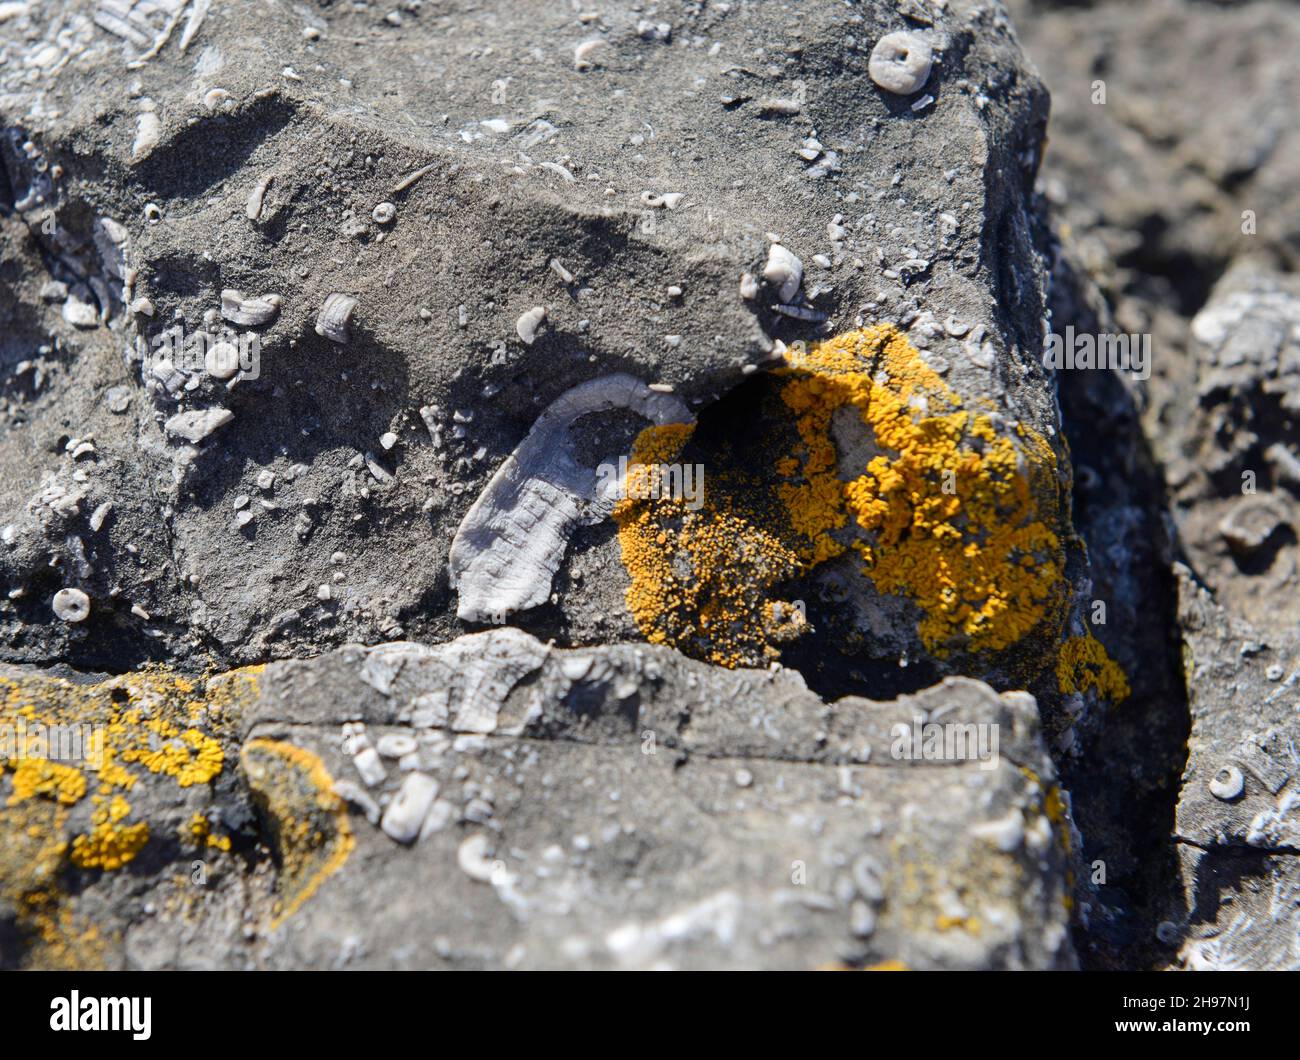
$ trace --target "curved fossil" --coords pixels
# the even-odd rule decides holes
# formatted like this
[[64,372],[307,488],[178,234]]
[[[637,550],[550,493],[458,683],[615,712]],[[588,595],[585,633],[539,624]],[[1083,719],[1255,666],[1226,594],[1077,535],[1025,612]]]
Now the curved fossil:
[[694,417],[677,397],[655,391],[630,375],[614,374],[575,386],[556,399],[541,415],[513,453],[504,462],[464,518],[451,545],[449,560],[450,583],[459,593],[458,618],[470,621],[503,621],[506,614],[539,605],[548,598],[553,575],[562,562],[570,534],[580,523],[600,521],[607,513],[598,496],[596,468],[582,466],[574,459],[571,427],[581,416],[627,408],[657,425],[690,422]]

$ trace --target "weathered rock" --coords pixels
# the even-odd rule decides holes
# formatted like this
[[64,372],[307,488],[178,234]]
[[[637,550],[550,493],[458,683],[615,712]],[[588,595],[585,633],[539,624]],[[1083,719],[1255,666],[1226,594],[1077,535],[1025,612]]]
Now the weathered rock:
[[[118,851],[144,825],[148,837],[128,853],[131,870],[69,866],[61,841],[78,851],[91,811],[89,794],[59,804],[57,791],[0,804],[5,914],[0,939],[36,936],[0,963],[152,967],[795,967],[896,962],[915,968],[1070,967],[1074,957],[1067,927],[1073,826],[1041,739],[1034,699],[961,678],[886,704],[851,697],[825,704],[791,671],[725,671],[650,645],[553,650],[513,628],[468,636],[438,648],[399,643],[371,649],[350,646],[309,661],[275,663],[193,687],[161,673],[74,686],[19,667],[2,675],[40,719],[103,720],[103,710],[136,708],[109,740],[111,761],[140,778],[127,794],[131,807],[109,827]],[[208,768],[194,773],[190,757],[128,758],[122,751],[153,725],[187,717]],[[418,748],[366,796],[353,758],[361,749],[398,734],[413,737]],[[34,914],[24,897],[56,877],[63,883]],[[938,725],[940,758],[922,759]],[[923,733],[912,761],[904,757],[915,726]],[[78,933],[90,921],[99,924],[94,941]],[[383,829],[366,819],[386,805]]]
[[[24,411],[32,426],[0,440],[0,462],[21,468],[0,497],[0,512],[18,512],[53,462],[29,460],[28,431],[93,433],[105,468],[86,483],[88,500],[140,513],[96,543],[80,587],[104,604],[76,636],[19,602],[0,602],[13,659],[109,667],[124,655],[240,663],[401,636],[438,641],[464,632],[446,565],[453,534],[493,474],[553,400],[573,385],[619,372],[668,389],[701,418],[698,439],[770,416],[781,385],[767,377],[736,387],[786,349],[796,363],[816,340],[874,325],[895,327],[911,351],[899,370],[931,372],[910,413],[989,408],[989,430],[1006,439],[1038,499],[1022,516],[1040,587],[1005,585],[1020,570],[1012,553],[989,556],[963,582],[992,588],[955,619],[937,576],[882,590],[845,556],[770,597],[804,602],[803,636],[768,638],[755,612],[742,647],[689,647],[695,614],[671,643],[735,665],[784,654],[825,691],[919,688],[947,672],[979,672],[1000,686],[1029,685],[1053,658],[1079,569],[1068,560],[1062,496],[1068,468],[1042,366],[1043,267],[1034,250],[1029,204],[1047,106],[999,5],[955,1],[917,25],[887,5],[681,9],[664,39],[640,33],[634,12],[607,11],[595,25],[542,5],[521,36],[513,3],[475,15],[421,9],[390,25],[336,6],[307,14],[227,4],[153,50],[73,3],[63,32],[22,12],[0,25],[0,38],[25,61],[0,68],[11,239],[34,242],[43,262],[13,291],[17,303],[132,399],[128,415],[90,405],[80,366]],[[547,602],[511,619],[541,635],[585,643],[650,636],[657,617],[628,603],[638,577],[609,521],[576,532]],[[867,66],[879,38],[908,27],[931,51],[924,98],[899,97],[874,85]],[[33,596],[47,564],[72,562],[64,534],[24,530],[26,549],[0,552],[0,572]],[[50,279],[95,290],[108,325],[75,335],[38,296]],[[584,457],[629,453],[640,423],[614,415],[584,423]],[[199,450],[168,442],[166,427],[217,406],[235,418]],[[845,479],[863,475],[869,439],[838,424]],[[343,346],[316,331],[318,315],[328,300],[352,305]],[[208,373],[205,349],[220,341],[248,356],[238,375]],[[798,454],[793,416],[764,438],[774,461]],[[716,447],[698,456],[720,482],[733,467]],[[517,321],[541,308],[547,325],[520,338]],[[457,50],[470,38],[492,62],[464,63]],[[605,46],[575,63],[575,46],[596,36]],[[781,475],[764,484],[782,519]],[[954,449],[954,463],[975,456],[971,437]],[[277,476],[271,497],[256,488],[265,471]],[[745,299],[739,277],[762,277]]]
[[1297,533],[1300,529],[1300,483],[1295,482],[1297,396],[1300,392],[1300,284],[1294,276],[1276,273],[1251,260],[1243,260],[1224,277],[1203,309],[1191,321],[1196,408],[1161,445],[1177,487],[1173,499],[1181,535],[1199,576],[1214,589],[1219,604],[1265,631],[1288,629],[1300,619],[1297,597]]
[[1300,847],[1300,722],[1297,708],[1300,646],[1293,629],[1264,632],[1226,612],[1183,570],[1181,616],[1186,646],[1192,724],[1188,761],[1177,811],[1177,838],[1181,845],[1182,905],[1168,914],[1169,943],[1177,947],[1179,959],[1190,969],[1296,969],[1300,967],[1300,875],[1296,854]]

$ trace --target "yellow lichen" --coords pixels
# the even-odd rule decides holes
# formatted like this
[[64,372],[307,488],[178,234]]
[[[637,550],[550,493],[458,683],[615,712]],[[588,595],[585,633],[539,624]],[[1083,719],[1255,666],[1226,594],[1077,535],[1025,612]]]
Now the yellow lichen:
[[1065,694],[1086,692],[1095,689],[1099,695],[1115,704],[1123,702],[1131,695],[1130,685],[1122,668],[1110,658],[1103,645],[1089,632],[1084,635],[1067,639],[1060,647],[1056,668],[1059,690]]
[[40,758],[25,758],[18,761],[13,773],[13,793],[9,799],[9,805],[15,805],[23,800],[39,796],[51,798],[64,805],[74,804],[85,795],[87,785],[84,774],[78,768]]
[[143,723],[145,742],[141,745],[128,747],[121,751],[120,758],[126,762],[138,762],[152,773],[161,773],[175,778],[181,787],[207,783],[222,771],[224,752],[218,742],[195,728],[182,730],[165,719],[154,719]]
[[89,869],[115,870],[132,861],[148,840],[149,830],[146,822],[127,824],[122,823],[131,811],[130,804],[119,795],[108,798],[96,795],[92,797],[98,805],[92,816],[92,831],[87,835],[78,835],[73,840],[70,857],[73,864],[80,868]]
[[333,792],[333,781],[320,758],[306,749],[279,740],[251,739],[241,751],[241,761],[256,800],[264,816],[279,858],[282,895],[279,912],[272,924],[273,929],[298,910],[347,859],[355,844],[344,803]]
[[[1040,518],[1039,495],[1051,491],[1055,468],[1050,448],[1023,426],[1015,434],[999,433],[990,414],[972,414],[896,328],[883,325],[843,335],[815,346],[798,366],[783,370],[789,377],[781,396],[794,413],[804,446],[799,473],[778,490],[796,530],[805,538],[800,557],[812,566],[851,547],[864,559],[864,570],[881,592],[910,596],[923,612],[918,631],[926,648],[940,657],[957,647],[972,651],[1005,649],[1018,641],[1045,617],[1050,603],[1060,595],[1064,559],[1052,516]],[[842,408],[857,413],[875,450],[863,472],[845,481],[832,435],[833,419]],[[863,534],[836,534],[851,521]]]
[[[96,928],[79,926],[80,897],[61,893],[58,880],[69,870],[115,870],[131,862],[149,842],[150,822],[130,819],[132,810],[125,796],[152,774],[184,787],[209,783],[219,775],[224,765],[224,747],[237,737],[237,716],[232,708],[256,694],[256,668],[236,671],[204,681],[155,667],[95,682],[70,681],[45,674],[12,670],[0,674],[0,723],[20,737],[0,741],[0,899],[16,912],[16,924],[26,943],[22,965],[35,968],[102,968],[111,941]],[[64,744],[54,738],[55,729],[88,737],[75,745],[79,759],[68,759]],[[94,804],[88,828],[79,833],[70,823],[83,818],[73,811],[89,794]],[[224,848],[228,838],[208,835],[206,845]]]
[[[615,508],[624,565],[631,579],[627,605],[646,638],[728,666],[757,664],[776,655],[773,644],[801,631],[770,621],[780,585],[846,553],[860,555],[863,572],[880,592],[909,598],[919,609],[918,636],[933,655],[1007,650],[1049,618],[1058,622],[1064,610],[1064,553],[1056,530],[1061,506],[1054,453],[1045,440],[1025,426],[1002,427],[991,413],[970,411],[898,329],[883,324],[821,342],[778,376],[780,405],[792,416],[796,449],[772,457],[771,470],[748,476],[736,460],[712,463],[703,505],[693,512],[679,499],[632,494]],[[656,465],[676,461],[692,435],[690,426],[650,427],[635,442],[632,464],[653,477]],[[857,436],[843,437],[850,420],[858,422]]]
[[[699,509],[692,511],[682,498],[661,495],[665,490],[628,488],[629,498],[615,507],[624,564],[632,577],[626,604],[648,641],[677,647],[729,667],[751,664],[771,654],[769,642],[782,634],[770,621],[773,588],[799,571],[798,557],[777,535],[744,512],[732,508],[716,489],[710,489]],[[629,466],[629,481],[652,486],[660,464],[675,462],[691,433],[690,426],[649,427],[638,436]]]
[[231,839],[227,836],[221,836],[213,833],[211,822],[203,813],[195,812],[188,823],[181,831],[181,839],[197,846],[216,849],[227,853],[231,848]]

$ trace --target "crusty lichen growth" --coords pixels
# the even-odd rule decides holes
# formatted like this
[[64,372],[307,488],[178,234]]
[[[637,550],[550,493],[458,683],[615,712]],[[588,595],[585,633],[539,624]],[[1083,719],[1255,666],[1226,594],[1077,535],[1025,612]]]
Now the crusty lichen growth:
[[241,763],[270,832],[280,863],[281,904],[271,928],[277,927],[315,893],[322,883],[345,863],[355,844],[344,803],[333,791],[333,781],[319,757],[305,749],[286,742],[263,739],[250,740],[241,751]]
[[64,805],[73,805],[85,795],[87,787],[86,777],[79,768],[43,758],[23,758],[18,761],[12,776],[13,792],[8,801],[11,806],[31,798],[41,796],[53,799]]
[[[153,776],[183,788],[211,784],[223,771],[226,747],[234,744],[236,706],[256,693],[256,670],[241,670],[206,682],[154,668],[97,682],[80,683],[34,673],[0,673],[0,723],[10,738],[0,745],[0,898],[16,911],[18,927],[27,940],[24,966],[47,968],[102,968],[111,944],[96,928],[79,923],[78,899],[63,892],[61,878],[76,871],[94,874],[122,869],[147,850],[151,829],[139,807],[150,804],[140,781]],[[55,748],[50,732],[77,733],[81,739],[70,745],[82,757],[64,761],[66,742]],[[80,885],[93,886],[93,874]]]
[[117,869],[130,862],[143,847],[149,836],[148,822],[125,823],[132,806],[118,794],[108,798],[96,794],[92,799],[96,805],[92,818],[93,828],[88,835],[79,835],[74,838],[70,855],[72,863],[80,868]]
[[[1040,515],[1040,497],[1049,494],[1056,470],[1053,452],[1026,427],[1000,433],[991,414],[970,412],[898,329],[883,325],[839,336],[812,348],[803,363],[787,369],[782,398],[795,414],[804,449],[779,494],[804,542],[800,558],[812,565],[852,548],[863,558],[864,570],[881,592],[908,596],[922,611],[918,632],[926,648],[940,658],[955,648],[973,651],[1008,649],[1039,623],[1062,590],[1063,552],[1054,526],[1055,511]],[[854,411],[868,429],[876,451],[861,473],[845,481],[832,435],[833,418],[842,408]],[[842,533],[849,525],[864,533]]]
[[231,840],[229,836],[224,836],[213,832],[212,824],[205,814],[196,812],[185,826],[181,829],[180,838],[184,841],[201,848],[205,847],[227,852],[231,849]]
[[1109,656],[1101,642],[1089,632],[1081,636],[1069,638],[1061,646],[1057,659],[1056,672],[1060,691],[1065,694],[1084,693],[1094,689],[1102,697],[1117,705],[1130,697],[1131,689],[1123,669]]
[[706,487],[703,506],[692,512],[684,499],[661,495],[654,482],[660,465],[676,462],[693,429],[690,424],[648,427],[637,438],[629,465],[628,498],[614,508],[624,563],[631,577],[626,604],[649,642],[669,645],[727,667],[752,665],[775,654],[770,642],[800,633],[790,615],[794,608],[774,608],[773,589],[799,572],[799,557],[770,529],[762,526],[748,513],[731,506],[722,491]]
[[[614,510],[630,584],[628,606],[646,638],[728,666],[759,664],[775,655],[771,604],[782,583],[843,555],[858,554],[863,572],[881,593],[903,596],[917,605],[919,638],[931,654],[997,652],[1012,647],[1047,619],[1059,621],[1064,609],[1064,552],[1058,533],[1060,502],[1055,453],[1046,441],[1025,425],[1004,426],[992,413],[969,410],[897,328],[883,324],[824,341],[779,373],[780,402],[792,417],[799,445],[777,457],[766,481],[732,488],[739,469],[711,467],[703,506],[695,513],[675,499],[625,500]],[[690,437],[688,427],[650,428],[637,439],[632,464],[674,463]],[[848,419],[857,422],[861,442],[837,445]]]

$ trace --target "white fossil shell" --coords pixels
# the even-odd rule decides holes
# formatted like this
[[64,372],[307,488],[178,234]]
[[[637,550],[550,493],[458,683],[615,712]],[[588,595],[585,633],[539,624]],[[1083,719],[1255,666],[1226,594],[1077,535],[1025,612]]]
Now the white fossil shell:
[[480,832],[467,837],[460,845],[457,854],[458,865],[471,879],[486,883],[492,881],[495,864],[491,856],[491,843],[488,837]]
[[589,69],[598,64],[599,59],[593,58],[593,54],[606,46],[606,42],[602,39],[592,39],[581,42],[577,45],[574,52],[574,65],[576,70],[584,70]]
[[530,345],[534,342],[540,329],[544,326],[547,318],[547,309],[543,306],[534,306],[519,317],[516,323],[516,331],[519,337],[525,344]]
[[371,787],[383,782],[386,776],[386,772],[378,753],[373,746],[366,746],[359,749],[353,757],[353,762],[364,783]]
[[221,408],[212,408],[203,410],[178,413],[167,420],[165,424],[165,430],[168,435],[182,438],[191,443],[196,444],[220,428],[233,420],[234,416],[229,410]]
[[315,327],[316,333],[338,344],[346,344],[350,338],[350,325],[357,306],[357,299],[341,293],[331,293],[326,299],[318,315]]
[[111,275],[120,279],[125,279],[125,260],[129,235],[127,230],[122,224],[111,218],[102,216],[96,218],[93,228],[93,240],[105,269]]
[[1209,783],[1210,790],[1219,800],[1230,801],[1240,795],[1244,788],[1244,779],[1241,770],[1234,766],[1222,768]]
[[657,392],[629,375],[619,374],[596,379],[567,390],[546,409],[514,452],[506,459],[463,520],[452,543],[449,559],[450,583],[459,592],[458,617],[468,621],[503,621],[506,614],[542,604],[548,598],[553,574],[561,565],[570,534],[581,522],[598,520],[595,468],[579,466],[573,457],[574,440],[569,429],[582,416],[624,407],[659,425],[692,421],[686,405],[672,395]]
[[770,248],[768,258],[763,271],[763,278],[777,287],[778,295],[782,303],[792,303],[797,295],[803,279],[803,264],[787,247],[775,242]]
[[64,588],[55,593],[52,602],[52,608],[55,614],[60,620],[70,623],[78,623],[85,620],[88,616],[90,611],[90,600],[86,593],[78,589],[72,588]]
[[414,737],[406,733],[387,733],[379,738],[375,746],[378,753],[383,757],[397,759],[416,751],[419,747]]
[[274,179],[274,175],[265,175],[253,188],[246,202],[246,218],[255,221],[261,218],[266,194]]
[[235,376],[240,371],[240,356],[238,348],[232,342],[220,341],[210,345],[205,354],[205,368],[208,374],[215,379],[226,380]]
[[161,136],[161,123],[156,113],[148,109],[137,116],[137,131],[132,147],[132,158],[137,159],[146,156],[157,144]]
[[221,314],[224,319],[236,324],[248,326],[258,326],[273,322],[279,314],[281,303],[279,296],[272,294],[265,295],[259,298],[245,298],[241,292],[233,289],[226,289],[221,292]]
[[882,37],[875,46],[869,59],[868,70],[870,76],[877,85],[889,92],[902,95],[914,93],[924,86],[930,76],[932,65],[932,51],[929,43],[922,35],[906,32],[895,32]]
[[436,780],[420,772],[412,772],[407,775],[394,799],[389,804],[382,818],[381,827],[388,835],[399,842],[409,843],[417,837],[424,819],[437,794],[439,786]]

